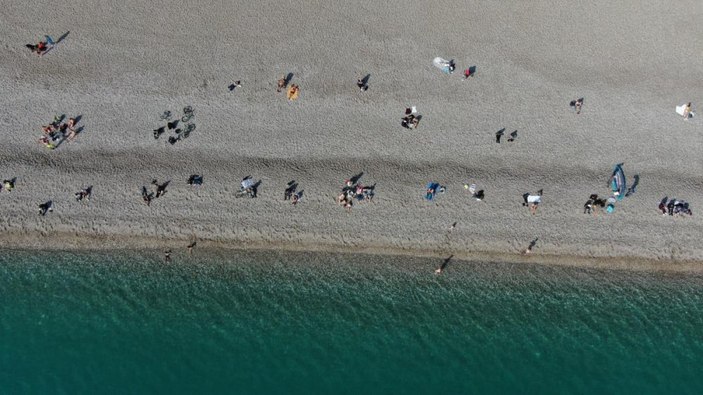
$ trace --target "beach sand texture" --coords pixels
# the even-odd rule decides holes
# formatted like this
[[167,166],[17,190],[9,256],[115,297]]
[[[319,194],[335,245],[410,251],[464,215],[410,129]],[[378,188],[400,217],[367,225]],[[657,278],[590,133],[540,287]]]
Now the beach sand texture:
[[[9,0],[0,10],[0,178],[18,177],[15,191],[0,194],[0,238],[5,246],[87,248],[174,245],[191,238],[222,244],[354,250],[516,254],[539,236],[534,254],[606,258],[610,257],[701,262],[703,256],[701,209],[703,205],[703,125],[698,117],[685,123],[673,108],[684,102],[703,103],[703,4],[699,1],[471,1],[455,3],[412,1],[323,2],[319,1],[71,1],[64,4],[40,0]],[[582,206],[592,192],[607,197],[612,166],[622,161],[627,175],[642,177],[636,193],[617,204],[614,215],[584,216]],[[52,151],[35,142],[55,114],[81,115],[82,134]],[[151,130],[166,124],[158,116],[167,109],[178,115],[186,104],[195,108],[196,129],[189,138],[170,146],[166,134],[155,140]],[[345,179],[363,171],[362,184],[377,184],[374,202],[356,204],[349,214],[334,202]],[[695,216],[677,219],[659,214],[656,206],[664,195],[690,201]],[[154,179],[172,181],[165,196],[146,206],[140,199],[140,188]],[[23,47],[50,33],[54,39],[70,31],[63,41],[41,58]],[[233,199],[241,179],[248,174],[262,181],[257,199]],[[276,92],[276,80],[289,72],[302,91],[295,102]],[[534,217],[521,205],[523,193],[545,189],[543,203]],[[418,130],[406,130],[399,125],[405,107],[416,106],[423,118]],[[305,196],[298,206],[283,201],[283,192],[289,180],[297,180]],[[434,180],[448,187],[432,204],[423,199],[426,182]],[[435,56],[456,60],[457,72],[447,76],[431,65]],[[486,190],[486,201],[476,202],[461,186],[468,181]],[[87,205],[76,202],[72,193],[93,184],[93,198]],[[516,142],[495,144],[495,131],[519,132]],[[204,174],[204,185],[197,190],[184,183],[190,174]],[[36,205],[53,199],[55,212],[39,217]],[[369,73],[370,90],[360,93],[354,82]],[[576,116],[568,102],[584,96],[583,112]],[[477,76],[462,82],[461,70],[476,65]],[[229,93],[227,85],[242,79],[242,86]],[[456,220],[458,226],[449,234],[446,229]]]

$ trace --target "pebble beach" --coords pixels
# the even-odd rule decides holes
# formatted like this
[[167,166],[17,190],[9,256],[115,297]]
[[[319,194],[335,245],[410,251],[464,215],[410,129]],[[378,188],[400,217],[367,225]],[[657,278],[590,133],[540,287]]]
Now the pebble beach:
[[[59,4],[41,0],[11,1],[0,10],[0,179],[17,178],[14,191],[0,193],[0,241],[5,247],[65,249],[184,248],[190,240],[198,240],[198,247],[264,248],[425,255],[455,254],[459,258],[504,261],[516,260],[664,270],[702,270],[703,247],[700,243],[703,178],[703,125],[699,116],[685,122],[673,109],[684,102],[703,103],[703,4],[697,1],[589,2],[538,1],[468,2],[459,5],[421,2],[245,2],[127,1],[102,3],[80,0]],[[627,176],[640,175],[637,192],[617,203],[614,214],[584,215],[582,206],[590,194],[610,195],[609,178],[616,163],[622,163]],[[58,114],[80,118],[81,133],[52,150],[37,143],[43,126]],[[180,116],[185,106],[193,107],[195,128],[187,139],[169,145],[166,134],[155,140],[151,131],[166,124],[159,116],[166,110]],[[375,186],[375,198],[346,210],[334,202],[345,180],[362,173],[360,183]],[[662,216],[656,206],[665,195],[689,201],[693,217]],[[171,181],[166,194],[146,206],[139,191],[153,180]],[[301,93],[295,102],[276,92],[276,80],[290,72]],[[47,35],[64,38],[40,58],[23,46]],[[233,197],[247,174],[261,181],[256,199]],[[416,106],[423,119],[417,130],[399,126],[405,108]],[[294,179],[305,194],[295,207],[283,199],[284,189]],[[522,206],[522,193],[545,192],[535,216]],[[457,71],[446,75],[431,64],[436,56],[456,61]],[[423,198],[428,181],[439,182],[448,189],[430,202]],[[519,131],[516,141],[495,143],[496,131]],[[90,202],[76,202],[73,194],[86,186],[94,187]],[[462,186],[475,183],[487,196],[477,202]],[[51,199],[54,211],[40,217],[36,206]],[[568,102],[584,97],[583,111],[577,116]],[[185,184],[190,174],[203,174],[203,186]],[[519,254],[536,237],[539,241],[530,257]],[[361,92],[354,83],[368,74],[369,90]],[[461,70],[475,66],[475,76],[463,81]],[[239,79],[242,85],[231,91],[227,87]]]

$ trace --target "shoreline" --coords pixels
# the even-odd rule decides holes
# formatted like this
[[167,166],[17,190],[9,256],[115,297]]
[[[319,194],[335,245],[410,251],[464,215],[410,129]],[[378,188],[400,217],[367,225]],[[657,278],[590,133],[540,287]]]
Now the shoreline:
[[[703,64],[689,54],[701,54],[701,25],[692,14],[680,14],[675,8],[603,1],[576,6],[572,3],[507,1],[499,7],[481,1],[466,7],[361,1],[325,7],[304,2],[289,8],[270,1],[199,4],[192,14],[163,12],[163,6],[127,0],[122,13],[81,0],[72,7],[57,7],[44,0],[33,0],[21,7],[10,4],[0,27],[8,49],[0,54],[0,105],[5,111],[0,138],[0,180],[17,180],[12,193],[0,192],[0,241],[4,246],[37,249],[76,249],[171,248],[197,238],[201,247],[325,251],[475,259],[653,270],[703,271],[703,246],[700,242],[703,172],[700,119],[685,121],[673,109],[684,102],[701,103]],[[604,199],[612,194],[608,179],[616,163],[622,163],[629,182],[642,178],[635,194],[617,203],[613,214],[584,215],[584,203],[593,193]],[[44,125],[60,114],[80,120],[77,138],[50,150],[36,142]],[[360,174],[363,185],[376,188],[373,202],[358,202],[350,213],[335,203],[345,179]],[[178,116],[186,106],[195,110],[189,138],[173,140],[183,123],[154,137],[154,131],[169,126],[160,116],[167,110]],[[695,214],[686,219],[663,216],[656,208],[664,196],[687,201]],[[62,35],[71,32],[53,51],[39,58],[22,45],[46,34]],[[262,182],[256,199],[234,199],[242,179],[249,175]],[[278,77],[289,74],[302,91],[295,102],[276,90]],[[153,192],[151,181],[170,182],[167,193],[147,205],[140,196],[144,186]],[[404,129],[399,122],[407,107],[416,107],[423,120],[418,129]],[[535,216],[522,206],[524,193],[545,192]],[[448,76],[431,64],[435,56],[455,60],[458,70]],[[295,207],[283,199],[285,187],[296,182],[303,199]],[[446,192],[429,203],[424,197],[429,181],[446,187]],[[462,187],[469,183],[486,192],[479,203]],[[73,194],[90,186],[94,197],[78,204]],[[37,215],[38,206],[51,201],[55,210],[45,216]],[[512,142],[495,142],[500,131],[519,136]],[[583,109],[577,116],[568,102],[584,97]],[[185,182],[194,173],[205,178],[197,189]],[[519,255],[534,238],[539,240],[531,256]],[[368,90],[361,92],[354,82],[368,74]],[[474,66],[474,77],[462,80],[461,69]],[[51,15],[32,15],[27,9],[52,9]],[[397,9],[412,10],[410,18],[398,18]],[[230,92],[227,86],[240,79],[241,86]],[[599,33],[578,37],[585,30]]]
[[[647,272],[690,273],[703,273],[703,261],[691,260],[654,259],[628,256],[590,256],[533,252],[531,255],[498,251],[483,251],[475,250],[400,248],[389,246],[369,245],[362,247],[324,243],[257,242],[236,240],[224,240],[198,239],[194,254],[201,250],[212,251],[240,250],[292,252],[331,253],[401,257],[406,256],[417,258],[436,258],[440,262],[449,255],[453,255],[453,260],[489,263],[511,263],[609,270],[627,270]],[[5,233],[0,233],[0,240],[4,249],[28,251],[80,251],[101,252],[152,250],[170,248],[174,258],[187,254],[185,246],[191,241],[185,238],[167,238],[155,236],[117,235],[70,235],[66,233],[38,234],[41,232],[26,232],[22,235]]]

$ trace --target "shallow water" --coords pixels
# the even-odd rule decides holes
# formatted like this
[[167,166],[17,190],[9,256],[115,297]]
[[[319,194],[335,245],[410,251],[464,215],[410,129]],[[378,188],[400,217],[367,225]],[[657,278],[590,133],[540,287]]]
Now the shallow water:
[[174,255],[173,263],[165,264],[157,253],[139,252],[105,254],[0,251],[0,393],[150,392],[189,393],[215,392],[262,393],[554,393],[703,393],[703,279],[698,275],[663,274],[515,264],[487,264],[452,261],[441,276],[431,274],[441,260],[353,255],[236,251]]

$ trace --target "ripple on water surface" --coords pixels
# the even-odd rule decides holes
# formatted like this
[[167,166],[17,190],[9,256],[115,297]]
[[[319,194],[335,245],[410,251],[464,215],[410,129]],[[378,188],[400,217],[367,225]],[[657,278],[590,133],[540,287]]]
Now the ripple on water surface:
[[650,393],[703,391],[698,367],[703,363],[703,281],[699,275],[614,271],[520,264],[488,264],[452,261],[441,276],[431,274],[442,259],[257,251],[196,251],[193,257],[176,253],[172,263],[164,263],[157,252],[67,253],[0,251],[0,330],[0,383],[11,392],[87,391],[102,388],[134,392],[191,392],[216,391],[309,393],[314,392],[493,392],[588,393],[617,392]]

